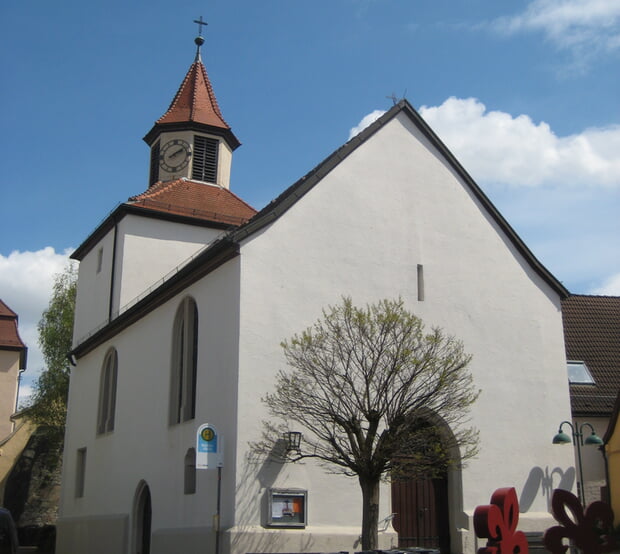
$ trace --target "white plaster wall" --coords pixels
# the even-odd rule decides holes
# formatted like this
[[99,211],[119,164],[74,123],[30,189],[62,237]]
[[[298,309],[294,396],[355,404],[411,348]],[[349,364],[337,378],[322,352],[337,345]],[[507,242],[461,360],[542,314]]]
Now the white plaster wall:
[[[72,554],[71,545],[83,544],[85,529],[99,525],[101,518],[130,516],[130,523],[135,492],[140,481],[145,480],[150,487],[153,506],[153,537],[166,536],[169,530],[193,528],[198,532],[210,528],[216,505],[216,471],[199,471],[197,478],[197,494],[183,495],[184,458],[187,449],[195,445],[195,434],[199,424],[207,422],[216,425],[228,445],[223,473],[223,525],[232,524],[236,430],[236,381],[238,321],[238,261],[231,260],[177,297],[161,306],[109,342],[83,357],[72,371],[67,424],[59,532],[63,534],[58,541]],[[190,295],[196,300],[199,314],[199,339],[197,397],[197,416],[195,420],[172,426],[168,422],[172,328],[177,308],[185,295]],[[112,345],[118,351],[118,373],[115,430],[107,435],[96,436],[96,419],[101,368],[105,354]],[[87,465],[84,497],[75,499],[75,485],[77,449],[87,447]]]
[[8,436],[14,429],[14,425],[9,417],[15,412],[17,396],[18,380],[20,365],[20,351],[6,350],[0,348],[0,441]]
[[[95,329],[108,321],[111,286],[115,230],[111,229],[84,257],[79,265],[75,315],[73,335],[73,341],[74,347],[80,339],[84,338]],[[97,272],[99,252],[103,248],[103,253],[101,270]]]
[[[514,485],[522,502],[522,528],[538,529],[550,522],[543,478],[559,467],[559,474],[570,473],[573,462],[570,454],[550,444],[558,422],[570,412],[559,298],[524,261],[441,158],[430,153],[426,141],[403,114],[361,146],[283,216],[242,246],[239,397],[248,400],[239,406],[239,421],[246,422],[239,432],[238,474],[242,475],[249,442],[260,436],[261,420],[268,416],[257,399],[273,389],[275,371],[285,366],[279,343],[314,322],[326,305],[340,302],[341,295],[351,295],[356,304],[399,297],[430,325],[438,325],[464,341],[466,350],[475,356],[470,368],[482,393],[472,412],[472,420],[480,432],[480,455],[462,471],[462,512],[456,515],[457,524],[470,529],[467,549],[473,549],[470,517],[476,505],[487,504],[495,488]],[[358,484],[343,477],[329,476],[310,463],[282,471],[276,485],[308,488],[312,524],[359,525],[361,510]],[[261,495],[264,483],[248,481],[243,495],[238,498],[237,525],[260,524],[261,515],[250,499]],[[426,301],[417,302],[416,264],[424,264]],[[380,518],[390,513],[389,494],[383,494]]]
[[119,233],[114,301],[114,310],[121,310],[155,284],[159,284],[163,278],[207,244],[221,234],[221,230],[166,221],[159,219],[128,215],[119,224]]

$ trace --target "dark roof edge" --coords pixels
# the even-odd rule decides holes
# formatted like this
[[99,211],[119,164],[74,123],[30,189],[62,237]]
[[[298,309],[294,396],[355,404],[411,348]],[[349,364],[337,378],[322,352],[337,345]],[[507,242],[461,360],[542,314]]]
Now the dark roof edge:
[[614,404],[614,407],[608,425],[607,429],[603,438],[603,441],[605,445],[609,442],[613,435],[620,416],[620,390]]
[[234,240],[241,241],[276,220],[312,188],[335,167],[382,127],[402,112],[412,121],[425,137],[441,154],[463,180],[494,220],[506,234],[517,250],[526,260],[538,275],[563,299],[571,294],[534,255],[506,220],[446,146],[406,99],[403,99],[361,132],[335,151],[303,177],[288,188],[248,222],[233,232]]
[[239,254],[239,245],[231,241],[227,236],[216,242],[182,268],[172,277],[154,290],[136,304],[121,314],[102,328],[73,349],[69,354],[79,358],[83,356],[124,329],[128,327],[147,314],[170,299],[205,275],[213,271]]
[[620,302],[620,296],[616,295],[604,295],[586,294],[582,294],[576,293],[569,296],[574,297],[593,299],[616,299]]
[[118,223],[128,214],[163,220],[190,225],[213,228],[224,230],[234,227],[234,224],[218,221],[213,221],[190,216],[160,211],[126,203],[122,203],[117,206],[82,243],[70,256],[71,259],[80,260]]
[[187,130],[206,133],[220,137],[224,139],[233,151],[237,149],[241,144],[230,128],[226,129],[207,124],[193,121],[183,122],[155,123],[149,132],[142,139],[150,146],[156,141],[160,134],[164,132],[187,131]]

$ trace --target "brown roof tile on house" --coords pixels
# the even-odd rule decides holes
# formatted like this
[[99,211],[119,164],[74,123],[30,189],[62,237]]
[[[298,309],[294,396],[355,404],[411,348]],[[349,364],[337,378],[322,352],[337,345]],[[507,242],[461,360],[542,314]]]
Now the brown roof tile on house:
[[602,296],[574,295],[563,300],[562,307],[567,360],[585,362],[595,381],[595,385],[570,385],[573,416],[595,416],[608,417],[612,413],[616,397],[620,388],[620,297]]
[[26,347],[19,335],[17,323],[18,323],[18,315],[10,309],[1,299],[0,301],[0,348],[19,349],[25,349]]
[[17,314],[14,312],[0,299],[0,317],[11,317],[16,318]]
[[218,186],[201,183],[185,179],[179,179],[174,181],[162,182],[157,182],[144,192],[129,199],[129,204],[160,212],[187,216],[214,222],[235,225],[241,225],[256,215],[257,211],[229,190]]
[[191,66],[167,111],[157,122],[157,124],[187,122],[195,122],[225,129],[231,129],[225,121],[221,113],[205,67],[200,60],[196,60]]

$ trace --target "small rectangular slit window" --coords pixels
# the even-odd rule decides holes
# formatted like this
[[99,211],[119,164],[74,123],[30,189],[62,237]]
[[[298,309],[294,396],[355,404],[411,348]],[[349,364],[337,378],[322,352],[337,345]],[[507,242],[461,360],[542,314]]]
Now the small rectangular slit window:
[[76,498],[80,498],[84,496],[85,481],[86,465],[86,458],[87,450],[85,447],[77,450],[76,476],[75,493]]
[[97,268],[96,272],[99,273],[101,272],[103,259],[103,247],[102,247],[98,249],[97,260]]
[[417,297],[418,301],[424,301],[424,280],[423,265],[418,263],[417,268]]
[[159,169],[160,147],[160,143],[158,142],[152,146],[151,153],[150,165],[149,186],[153,185],[153,184],[159,180]]

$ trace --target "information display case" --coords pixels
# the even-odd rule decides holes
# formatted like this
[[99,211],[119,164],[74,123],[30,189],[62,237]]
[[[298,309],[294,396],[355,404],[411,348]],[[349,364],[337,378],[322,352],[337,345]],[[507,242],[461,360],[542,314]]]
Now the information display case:
[[299,527],[304,528],[307,524],[307,491],[299,489],[274,489],[269,489],[269,496],[267,525],[271,527]]

